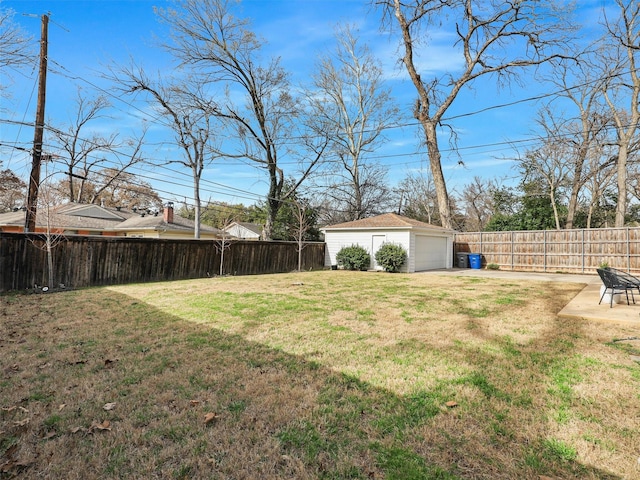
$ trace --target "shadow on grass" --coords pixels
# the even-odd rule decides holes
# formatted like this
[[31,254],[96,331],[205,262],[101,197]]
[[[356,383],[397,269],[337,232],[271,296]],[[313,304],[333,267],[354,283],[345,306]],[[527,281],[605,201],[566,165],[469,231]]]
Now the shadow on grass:
[[[492,354],[462,349],[445,353],[473,360],[477,370],[453,380],[436,382],[433,388],[402,397],[300,357],[167,314],[129,297],[102,288],[46,296],[0,297],[3,333],[0,339],[1,368],[0,478],[16,475],[49,478],[272,478],[373,479],[536,478],[540,475],[574,478],[613,479],[615,475],[580,464],[561,444],[550,443],[540,431],[533,438],[508,419],[510,408],[531,409],[536,401],[498,390],[491,380]],[[475,399],[455,406],[445,406],[452,397]]]

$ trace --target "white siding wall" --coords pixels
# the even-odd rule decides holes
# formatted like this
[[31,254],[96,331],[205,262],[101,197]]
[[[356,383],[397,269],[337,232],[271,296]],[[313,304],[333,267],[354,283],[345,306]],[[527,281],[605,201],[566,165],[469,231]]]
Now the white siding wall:
[[[372,252],[373,240],[373,235],[384,235],[384,241],[393,243],[400,244],[410,253],[410,232],[406,230],[375,230],[334,231],[329,231],[325,232],[326,253],[325,254],[325,266],[337,265],[336,254],[344,247],[348,247],[352,245],[358,245],[364,248],[373,258],[374,252]],[[405,266],[401,271],[412,271]]]
[[242,239],[259,239],[260,235],[242,226],[238,225],[233,225],[226,230],[228,234]]

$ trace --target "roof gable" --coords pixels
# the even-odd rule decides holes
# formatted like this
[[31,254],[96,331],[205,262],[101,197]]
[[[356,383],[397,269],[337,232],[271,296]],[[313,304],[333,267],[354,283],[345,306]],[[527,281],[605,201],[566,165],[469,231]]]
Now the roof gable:
[[353,229],[390,228],[415,228],[435,230],[439,230],[445,232],[451,232],[453,231],[442,227],[433,225],[393,213],[388,213],[363,219],[333,225],[325,227],[321,230],[335,230],[342,229],[346,230]]
[[254,223],[244,222],[234,222],[226,228],[225,231],[231,231],[235,229],[239,231],[247,231],[256,235],[259,236],[262,234],[262,226]]

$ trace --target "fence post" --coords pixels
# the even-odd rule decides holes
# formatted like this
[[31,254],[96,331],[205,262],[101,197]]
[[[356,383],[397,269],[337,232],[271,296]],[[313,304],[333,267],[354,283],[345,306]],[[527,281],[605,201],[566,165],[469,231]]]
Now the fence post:
[[547,268],[547,230],[543,230],[543,270],[546,274]]
[[630,251],[630,230],[628,226],[626,229],[626,237],[627,257],[627,271],[630,271],[631,264],[630,259],[631,252]]
[[584,227],[581,231],[581,273],[583,273],[584,275],[585,269],[585,253],[584,248],[585,244],[584,240],[585,230]]
[[514,233],[515,232],[511,231],[511,269],[513,272],[514,268]]

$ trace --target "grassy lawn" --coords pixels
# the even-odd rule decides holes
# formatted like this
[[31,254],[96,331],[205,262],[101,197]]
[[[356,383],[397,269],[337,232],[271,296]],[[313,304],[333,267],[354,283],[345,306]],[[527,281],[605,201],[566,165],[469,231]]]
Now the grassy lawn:
[[253,479],[545,479],[631,479],[640,476],[640,366],[632,358],[640,354],[637,327],[558,319],[555,314],[583,287],[577,284],[542,283],[429,275],[323,271],[311,273],[222,278],[89,289],[48,294],[0,296],[0,478]]

